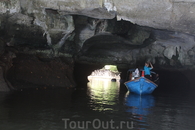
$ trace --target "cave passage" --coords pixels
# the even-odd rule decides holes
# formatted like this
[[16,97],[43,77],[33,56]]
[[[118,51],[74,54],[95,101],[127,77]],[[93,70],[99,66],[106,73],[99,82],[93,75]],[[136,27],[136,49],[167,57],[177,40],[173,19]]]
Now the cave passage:
[[[192,89],[194,84],[191,79],[190,79],[185,75],[190,75],[190,73],[183,73],[178,71],[162,70],[154,70],[155,72],[159,74],[160,79],[160,83],[158,87],[154,92],[154,94],[167,93],[165,92],[173,93],[177,92],[182,91],[186,92],[191,90]],[[85,83],[86,85],[88,81],[89,82],[88,78],[87,78],[93,71],[98,70],[104,67],[104,65],[96,65],[84,64],[76,63],[75,66],[74,71],[74,75],[77,85],[77,87],[85,87]],[[118,69],[120,73],[120,85],[121,89],[126,90],[126,88],[124,85],[125,80],[126,82],[127,70],[130,68],[118,68]]]

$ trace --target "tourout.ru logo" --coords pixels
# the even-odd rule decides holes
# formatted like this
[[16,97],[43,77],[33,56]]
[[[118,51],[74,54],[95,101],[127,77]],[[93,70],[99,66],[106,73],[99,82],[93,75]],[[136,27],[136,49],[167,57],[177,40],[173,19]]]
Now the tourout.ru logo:
[[62,119],[64,122],[64,129],[106,129],[113,130],[118,129],[116,130],[123,129],[132,129],[134,128],[133,123],[133,121],[119,121],[117,122],[112,119],[108,121],[103,121],[99,119],[94,119],[90,121],[91,120],[87,121],[75,121],[68,118],[64,118]]

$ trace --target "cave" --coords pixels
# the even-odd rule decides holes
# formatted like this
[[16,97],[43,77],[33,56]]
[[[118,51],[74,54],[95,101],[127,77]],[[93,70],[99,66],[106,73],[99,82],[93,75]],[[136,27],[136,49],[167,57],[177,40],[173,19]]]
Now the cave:
[[[89,3],[85,3],[86,8],[79,11],[70,11],[65,5],[64,9],[57,9],[55,4],[53,6],[49,3],[45,3],[42,1],[34,2],[18,0],[17,2],[1,1],[2,10],[0,16],[1,20],[0,25],[1,65],[2,71],[2,81],[5,91],[12,89],[23,89],[22,84],[30,84],[43,85],[55,87],[68,87],[73,88],[77,86],[78,79],[77,72],[84,71],[82,78],[86,82],[86,75],[93,71],[94,66],[103,66],[107,64],[116,65],[121,71],[121,79],[125,80],[125,71],[130,68],[134,68],[138,63],[141,67],[147,61],[153,62],[156,71],[162,73],[162,79],[168,75],[172,75],[170,82],[178,81],[176,77],[180,75],[184,81],[182,82],[189,84],[193,88],[194,63],[195,65],[194,54],[194,33],[189,23],[191,17],[189,16],[189,20],[184,22],[183,19],[172,21],[172,27],[166,21],[167,16],[161,17],[155,14],[149,14],[150,10],[146,11],[145,16],[151,17],[151,15],[157,18],[156,21],[150,21],[146,18],[140,17],[144,14],[140,13],[137,17],[133,17],[136,13],[130,16],[118,9],[125,6],[118,3],[113,3],[105,0],[102,4],[103,8],[97,7],[96,2],[92,4],[94,8],[88,8]],[[185,5],[181,2],[173,1],[173,3],[165,3],[165,5],[161,5],[161,9],[170,4],[173,9],[181,6],[185,9],[184,14],[188,11]],[[174,9],[172,13],[167,11],[171,15],[178,12]],[[142,3],[144,5],[150,8],[150,4]],[[134,8],[135,1],[130,7]],[[189,26],[184,28],[181,24]],[[78,64],[83,69],[79,70]],[[39,8],[44,5],[44,9]],[[174,73],[179,73],[175,77]],[[89,70],[82,70],[85,68]],[[70,6],[74,7],[74,4]],[[10,86],[8,89],[6,86]]]
[[[125,129],[124,122],[132,124],[126,129],[190,129],[194,129],[195,106],[194,102],[195,82],[195,12],[195,5],[193,0],[97,0],[0,0],[0,121],[0,129],[40,129],[44,130],[81,129],[98,129],[97,123],[105,123],[102,129]],[[134,95],[130,93],[124,83],[128,80],[128,70],[138,66],[143,69],[145,62],[151,62],[154,66],[153,71],[159,74],[160,81],[158,86],[151,95]],[[96,72],[105,73],[112,75],[105,67],[106,65],[115,66],[118,70],[117,75],[120,79],[98,82],[90,82],[88,77]],[[105,126],[108,122],[123,123],[123,128],[119,125],[116,127]],[[82,127],[77,122],[89,123]],[[94,84],[98,86],[93,87]]]

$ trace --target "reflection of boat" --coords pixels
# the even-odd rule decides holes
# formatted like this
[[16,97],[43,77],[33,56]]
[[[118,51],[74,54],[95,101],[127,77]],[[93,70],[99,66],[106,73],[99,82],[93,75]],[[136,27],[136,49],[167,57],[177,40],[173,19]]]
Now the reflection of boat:
[[143,95],[131,94],[129,93],[126,98],[126,106],[128,106],[127,112],[130,112],[137,115],[148,115],[149,113],[149,109],[154,106],[155,102],[154,97],[151,95]]
[[133,72],[133,68],[132,70],[129,70],[130,74],[130,80],[124,83],[128,90],[133,93],[141,95],[142,94],[150,94],[156,89],[158,85],[152,81],[144,77],[143,73],[142,76],[137,78],[136,79],[132,78],[132,73],[130,72]]

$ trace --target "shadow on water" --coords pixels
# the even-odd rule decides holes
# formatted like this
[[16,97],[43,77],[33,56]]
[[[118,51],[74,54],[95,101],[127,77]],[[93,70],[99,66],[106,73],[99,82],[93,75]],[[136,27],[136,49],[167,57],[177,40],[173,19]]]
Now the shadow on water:
[[40,90],[30,89],[26,89],[22,91],[20,91],[4,94],[4,96],[0,95],[0,129],[3,130],[11,130],[15,129],[26,130],[30,130],[41,129],[46,130],[58,129],[61,127],[63,127],[62,118],[67,117],[69,117],[72,113],[68,111],[71,105],[71,96],[72,90],[68,90],[65,88],[59,88],[57,89],[44,89]]

